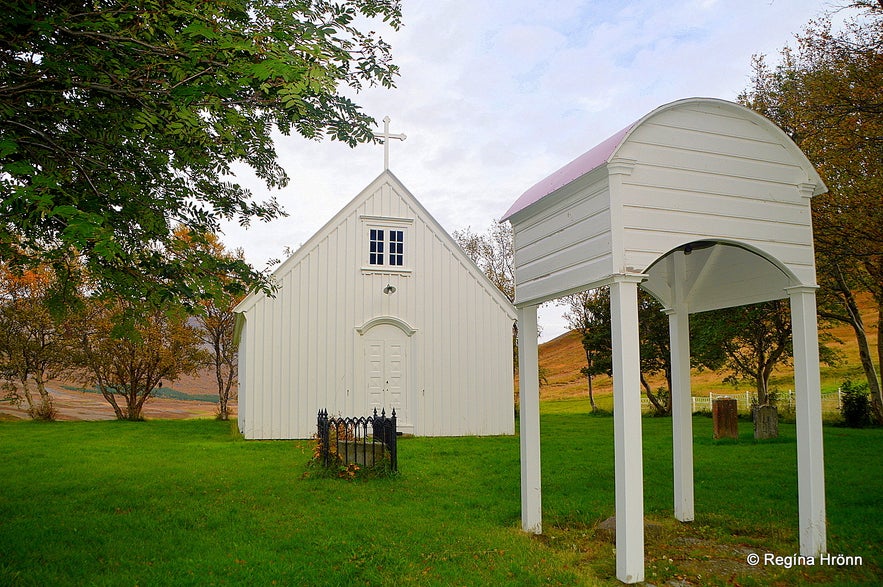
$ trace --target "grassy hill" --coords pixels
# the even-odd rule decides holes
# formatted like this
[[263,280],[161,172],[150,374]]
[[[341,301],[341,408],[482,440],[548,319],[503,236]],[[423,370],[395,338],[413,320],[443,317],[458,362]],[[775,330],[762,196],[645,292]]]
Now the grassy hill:
[[[585,364],[585,357],[578,332],[568,332],[539,346],[539,364],[545,379],[541,386],[541,399],[550,400],[587,396],[587,380],[579,371]],[[851,327],[843,325],[825,330],[840,342],[826,343],[842,352],[843,360],[838,366],[821,365],[822,392],[834,391],[845,378],[860,382],[865,381],[859,360],[858,347]],[[693,369],[692,375],[692,395],[706,395],[710,392],[752,391],[753,385],[747,382],[735,386],[722,382],[727,373]],[[777,369],[770,381],[770,386],[784,392],[793,389],[793,371],[790,367]],[[859,299],[863,319],[866,325],[876,324],[877,319],[873,301],[868,295]],[[596,398],[612,395],[612,382],[610,377],[601,376],[594,379],[594,390]],[[659,375],[647,378],[654,389],[665,385],[664,376]],[[877,342],[877,331],[869,328],[869,337],[873,346]]]

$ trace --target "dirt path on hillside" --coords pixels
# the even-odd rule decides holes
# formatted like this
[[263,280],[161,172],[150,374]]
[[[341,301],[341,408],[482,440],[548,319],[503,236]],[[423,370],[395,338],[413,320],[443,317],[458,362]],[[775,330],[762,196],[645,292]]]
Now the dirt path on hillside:
[[[115,416],[112,408],[100,394],[83,392],[55,387],[47,388],[53,399],[53,404],[58,412],[58,420],[114,420]],[[217,414],[217,404],[201,401],[176,400],[161,398],[150,398],[145,404],[143,411],[144,419],[167,419],[212,418]],[[13,419],[28,419],[26,409],[17,407],[5,402],[0,402],[0,418]],[[236,403],[230,402],[231,416],[236,417]]]

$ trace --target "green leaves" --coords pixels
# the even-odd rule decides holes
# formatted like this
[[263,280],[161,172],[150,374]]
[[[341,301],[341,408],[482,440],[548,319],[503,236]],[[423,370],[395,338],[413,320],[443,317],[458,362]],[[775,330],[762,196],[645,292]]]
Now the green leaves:
[[14,153],[18,150],[18,146],[16,142],[11,140],[0,140],[0,158],[4,158]]
[[[83,257],[102,291],[118,290],[135,299],[178,299],[192,305],[206,276],[198,265],[172,260],[158,261],[146,252],[162,252],[170,246],[172,225],[179,222],[198,232],[214,231],[223,216],[247,224],[253,219],[269,220],[283,213],[275,201],[256,202],[249,191],[222,178],[236,162],[249,166],[269,189],[286,185],[288,176],[278,163],[272,139],[273,128],[314,138],[329,137],[352,145],[372,139],[373,119],[337,90],[342,86],[390,85],[397,72],[387,45],[373,33],[360,30],[355,24],[379,17],[394,29],[400,25],[400,4],[395,0],[348,1],[236,0],[209,3],[195,0],[87,3],[67,1],[13,4],[0,24],[0,208],[3,259],[31,263],[61,256]],[[248,287],[269,287],[265,277],[241,262],[236,275]]]
[[3,162],[2,167],[2,171],[15,177],[24,176],[30,176],[34,175],[36,170],[33,165],[26,161],[20,160],[13,160],[9,161]]

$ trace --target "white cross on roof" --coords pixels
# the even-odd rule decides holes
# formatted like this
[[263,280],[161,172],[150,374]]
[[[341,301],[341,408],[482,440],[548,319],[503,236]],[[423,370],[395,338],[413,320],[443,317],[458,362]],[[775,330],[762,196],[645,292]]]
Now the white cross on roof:
[[389,139],[405,140],[407,138],[405,134],[391,134],[389,131],[389,126],[391,120],[389,116],[383,117],[384,129],[382,133],[374,132],[374,137],[381,139],[384,145],[384,170],[389,170]]

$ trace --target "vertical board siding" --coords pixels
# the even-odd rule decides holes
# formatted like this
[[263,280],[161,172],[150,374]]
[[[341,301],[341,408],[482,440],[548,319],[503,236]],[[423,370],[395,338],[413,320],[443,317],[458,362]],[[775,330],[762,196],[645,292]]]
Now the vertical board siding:
[[[246,438],[307,438],[313,434],[318,409],[349,415],[363,415],[368,405],[364,368],[364,337],[355,330],[374,318],[394,315],[417,331],[406,339],[408,423],[416,435],[514,434],[512,361],[510,336],[514,309],[488,288],[488,283],[450,238],[397,181],[382,176],[277,270],[280,288],[274,299],[258,295],[247,311],[243,340],[240,427]],[[365,237],[363,215],[412,219],[405,245],[408,273],[363,272]],[[390,296],[381,291],[389,283],[397,288]],[[506,341],[501,355],[499,341]]]

